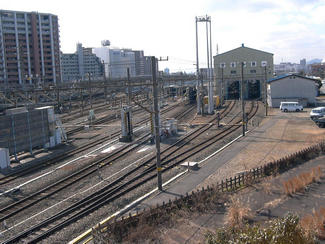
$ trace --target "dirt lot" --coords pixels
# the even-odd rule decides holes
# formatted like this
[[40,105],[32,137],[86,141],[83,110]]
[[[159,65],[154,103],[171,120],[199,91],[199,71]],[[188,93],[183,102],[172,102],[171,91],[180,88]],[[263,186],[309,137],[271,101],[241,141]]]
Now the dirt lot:
[[262,123],[250,133],[247,134],[245,140],[249,142],[237,155],[230,160],[221,168],[198,186],[198,190],[205,186],[210,185],[225,178],[248,169],[255,168],[293,153],[307,147],[315,144],[325,139],[325,128],[320,128],[309,118],[310,108],[305,109],[305,111],[300,113],[283,113],[276,109],[270,109],[268,117],[262,121]]

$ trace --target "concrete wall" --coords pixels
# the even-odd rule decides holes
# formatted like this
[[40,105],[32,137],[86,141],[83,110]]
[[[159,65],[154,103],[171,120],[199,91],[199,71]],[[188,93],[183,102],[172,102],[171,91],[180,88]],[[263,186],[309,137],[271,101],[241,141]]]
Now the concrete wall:
[[300,77],[294,76],[290,76],[285,78],[273,81],[268,84],[268,95],[269,97],[268,102],[269,106],[274,107],[279,107],[281,101],[296,101],[301,103],[305,106],[308,104],[315,104],[316,100],[317,92],[317,88],[316,83],[312,80],[307,79]]

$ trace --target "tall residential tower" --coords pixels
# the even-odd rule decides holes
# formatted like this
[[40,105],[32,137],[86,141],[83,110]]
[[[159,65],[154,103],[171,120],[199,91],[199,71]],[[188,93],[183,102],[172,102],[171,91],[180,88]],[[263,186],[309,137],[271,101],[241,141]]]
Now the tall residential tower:
[[56,15],[36,12],[25,12],[4,10],[0,10],[0,84],[34,84],[50,82],[56,83],[61,81],[60,60],[60,48],[59,37],[58,18]]

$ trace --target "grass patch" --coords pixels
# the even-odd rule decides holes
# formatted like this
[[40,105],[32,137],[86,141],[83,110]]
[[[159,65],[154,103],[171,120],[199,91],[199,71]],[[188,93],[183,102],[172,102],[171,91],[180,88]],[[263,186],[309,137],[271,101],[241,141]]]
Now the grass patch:
[[304,230],[299,223],[299,217],[293,214],[289,214],[282,218],[273,220],[266,223],[266,227],[263,227],[257,224],[251,225],[247,224],[240,227],[236,226],[234,227],[230,226],[217,229],[215,233],[207,232],[205,236],[205,244],[227,244],[231,243],[242,244],[263,244],[267,243],[272,244],[312,244],[316,243],[315,239],[313,235],[306,235]]
[[309,185],[320,180],[320,179],[323,175],[323,174],[319,165],[318,167],[313,168],[312,170],[308,172],[304,172],[288,180],[283,182],[283,187],[284,191],[288,196],[292,196],[293,194],[297,192],[302,191]]
[[227,226],[231,228],[235,228],[243,226],[246,223],[253,218],[253,214],[250,207],[246,206],[240,199],[232,197],[231,202],[226,215],[225,218],[225,222]]
[[324,226],[325,222],[325,208],[321,207],[318,211],[313,210],[313,214],[308,214],[301,218],[300,223],[299,223],[301,227],[304,231],[305,236],[308,237],[317,236],[317,238],[324,240],[325,238],[325,230]]

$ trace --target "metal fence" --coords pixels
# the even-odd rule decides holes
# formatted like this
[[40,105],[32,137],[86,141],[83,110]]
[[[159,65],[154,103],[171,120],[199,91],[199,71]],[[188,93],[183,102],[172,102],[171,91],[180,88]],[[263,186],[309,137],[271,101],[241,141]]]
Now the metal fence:
[[17,156],[17,153],[24,151],[30,151],[32,154],[32,149],[36,147],[43,146],[49,141],[49,129],[48,114],[46,110],[32,110],[27,112],[15,114],[0,116],[0,148],[8,148],[10,155],[14,155]]

